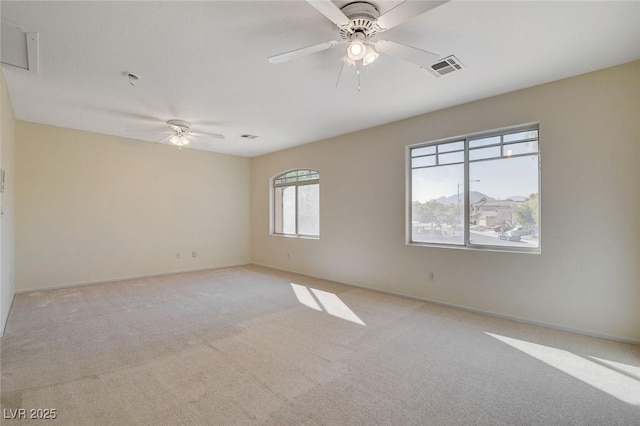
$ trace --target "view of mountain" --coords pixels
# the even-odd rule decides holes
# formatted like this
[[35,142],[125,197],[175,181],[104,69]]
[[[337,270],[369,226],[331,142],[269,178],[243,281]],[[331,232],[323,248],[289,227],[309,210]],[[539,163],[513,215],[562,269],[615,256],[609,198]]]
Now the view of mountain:
[[[470,202],[473,204],[478,202],[484,198],[487,201],[498,201],[494,198],[490,197],[487,195],[477,191],[471,191],[469,195],[470,197]],[[442,204],[449,205],[456,205],[458,202],[458,194],[453,194],[453,195],[446,197],[443,196],[436,199],[435,201]],[[459,196],[460,197],[460,201],[462,201],[464,195],[461,192]]]

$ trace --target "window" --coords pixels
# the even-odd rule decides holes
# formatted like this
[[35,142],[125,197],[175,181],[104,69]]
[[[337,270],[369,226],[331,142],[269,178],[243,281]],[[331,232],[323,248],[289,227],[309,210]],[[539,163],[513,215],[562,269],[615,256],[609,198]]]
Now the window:
[[418,145],[409,148],[410,164],[410,243],[467,247],[528,252],[539,252],[540,246],[539,196],[540,192],[540,158],[537,126],[529,126],[506,131],[486,133],[457,139]]
[[312,170],[304,170],[300,169],[282,173],[273,179],[273,234],[311,237],[319,237],[319,172]]

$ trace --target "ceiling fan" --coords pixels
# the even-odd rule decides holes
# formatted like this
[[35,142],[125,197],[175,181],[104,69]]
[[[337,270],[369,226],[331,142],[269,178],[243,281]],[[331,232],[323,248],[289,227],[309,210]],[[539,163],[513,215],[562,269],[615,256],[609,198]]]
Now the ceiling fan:
[[439,58],[437,54],[393,41],[387,40],[373,40],[377,34],[388,30],[404,22],[450,1],[404,1],[389,11],[382,15],[374,4],[368,2],[358,1],[351,3],[339,8],[330,0],[305,0],[313,7],[334,23],[339,29],[339,40],[332,40],[269,57],[270,62],[276,64],[299,58],[306,55],[326,50],[342,44],[348,44],[345,54],[342,59],[343,64],[355,66],[359,75],[359,67],[369,65],[375,61],[381,53],[400,58],[425,68]]
[[157,142],[167,141],[174,145],[181,147],[190,143],[192,137],[203,136],[207,136],[219,139],[224,139],[224,136],[220,134],[207,133],[203,132],[195,132],[191,130],[191,123],[184,120],[172,119],[165,122],[169,127],[168,131],[145,130],[127,130],[127,132],[148,132],[163,133],[170,134]]

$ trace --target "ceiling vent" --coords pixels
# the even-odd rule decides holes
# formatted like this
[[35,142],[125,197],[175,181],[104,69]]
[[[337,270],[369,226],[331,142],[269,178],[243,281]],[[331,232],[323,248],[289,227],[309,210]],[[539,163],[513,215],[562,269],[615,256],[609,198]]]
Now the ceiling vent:
[[456,57],[452,55],[428,67],[428,69],[434,76],[439,77],[457,71],[463,70],[463,65]]
[[255,139],[259,137],[256,135],[248,134],[244,134],[240,136],[241,138],[248,139]]
[[39,38],[37,32],[27,32],[16,26],[3,21],[1,24],[1,60],[2,64],[24,69],[33,72],[38,73],[38,58]]

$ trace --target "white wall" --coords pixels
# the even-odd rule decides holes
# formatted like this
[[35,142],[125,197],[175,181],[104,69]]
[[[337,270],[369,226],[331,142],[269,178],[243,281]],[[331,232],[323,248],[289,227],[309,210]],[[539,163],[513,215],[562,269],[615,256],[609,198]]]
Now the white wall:
[[[252,262],[357,285],[598,335],[640,342],[640,166],[640,61],[512,93],[252,159]],[[409,144],[539,121],[542,164],[541,220],[542,226],[542,253],[537,255],[409,246],[405,244],[405,147]],[[293,168],[309,168],[321,171],[320,240],[313,240],[269,236],[269,181],[276,173]],[[436,282],[427,282],[427,271],[436,271]]]
[[14,246],[14,188],[15,174],[14,161],[15,139],[15,120],[3,73],[0,69],[0,90],[1,94],[0,105],[1,114],[0,127],[0,166],[5,172],[5,185],[4,192],[0,193],[0,249],[0,335],[3,334],[15,292],[14,277],[14,257],[15,253]]
[[[16,121],[16,287],[17,291],[224,266],[250,263],[250,159],[174,147],[25,122]],[[197,258],[192,258],[192,251],[197,251]]]

